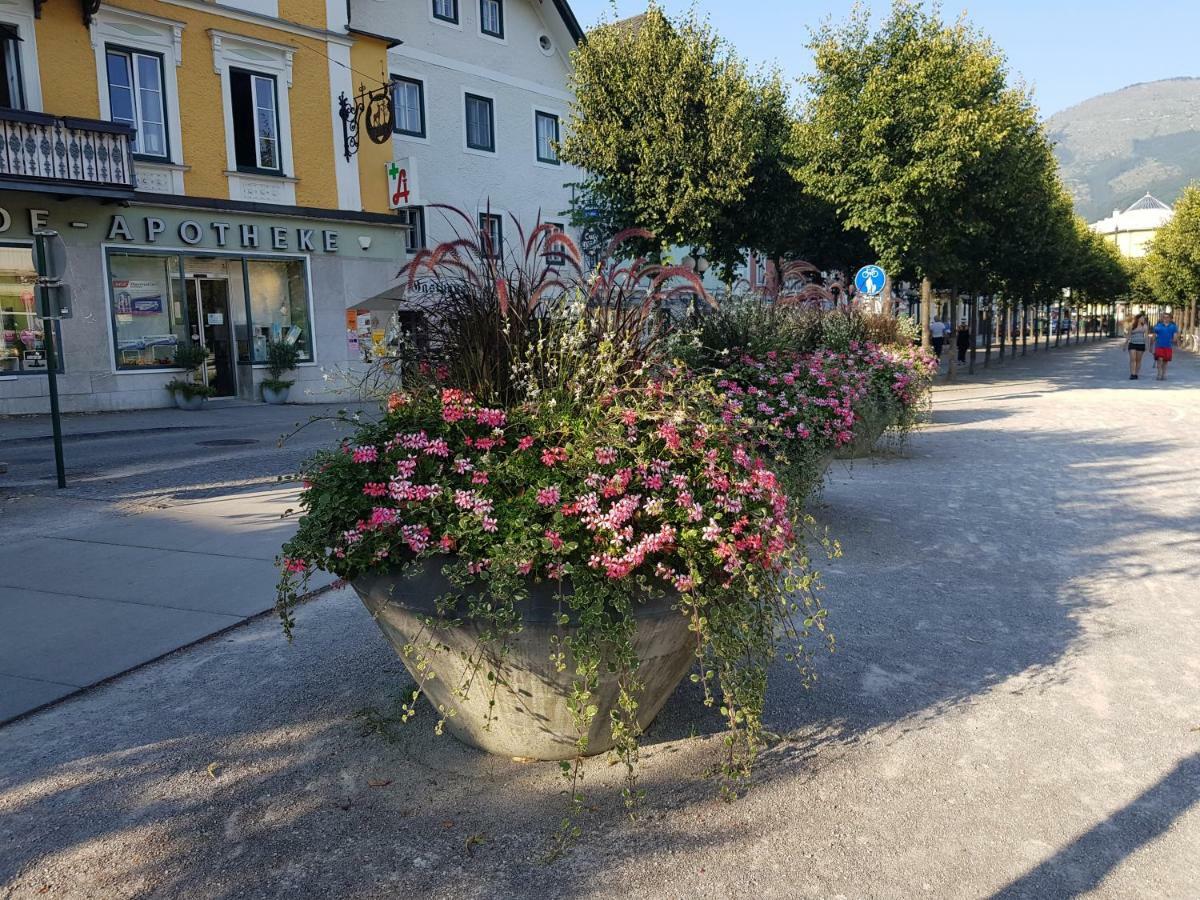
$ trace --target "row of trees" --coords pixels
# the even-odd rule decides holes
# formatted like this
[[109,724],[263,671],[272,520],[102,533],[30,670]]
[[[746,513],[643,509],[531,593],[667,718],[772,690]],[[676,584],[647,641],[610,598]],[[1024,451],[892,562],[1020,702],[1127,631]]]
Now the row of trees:
[[1136,294],[1155,298],[1174,307],[1181,326],[1185,331],[1194,332],[1197,328],[1197,305],[1200,301],[1200,182],[1195,182],[1186,189],[1177,202],[1173,219],[1155,235],[1147,255],[1136,272],[1134,284]]
[[584,201],[614,229],[636,225],[651,229],[667,244],[702,250],[728,278],[750,249],[776,260],[802,258],[829,270],[878,261],[899,278],[921,282],[927,311],[935,286],[954,286],[1037,305],[1071,287],[1078,298],[1107,299],[1128,289],[1128,276],[1115,250],[1076,217],[1028,90],[1011,82],[1002,52],[963,19],[949,26],[921,3],[898,0],[887,20],[874,30],[865,12],[857,11],[843,24],[824,24],[810,40],[816,69],[803,83],[802,103],[794,104],[778,71],[753,72],[705,23],[693,15],[672,23],[655,5],[637,19],[600,26],[575,53],[575,120],[561,155],[590,173]]

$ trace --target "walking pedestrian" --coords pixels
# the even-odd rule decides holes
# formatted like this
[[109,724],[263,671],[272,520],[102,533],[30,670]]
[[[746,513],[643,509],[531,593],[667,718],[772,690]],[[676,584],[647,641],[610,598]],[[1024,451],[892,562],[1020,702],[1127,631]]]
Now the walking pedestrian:
[[934,352],[940,362],[945,341],[946,325],[935,315],[930,326],[930,335]]
[[1147,347],[1148,320],[1145,313],[1138,313],[1135,317],[1132,324],[1129,328],[1127,338],[1127,350],[1129,354],[1130,380],[1138,380],[1143,357]]
[[971,338],[969,326],[964,321],[957,326],[956,339],[957,361],[961,364],[965,364],[967,360],[967,355],[971,342]]
[[1173,321],[1172,313],[1162,313],[1159,317],[1159,322],[1153,327],[1154,341],[1154,355],[1157,371],[1157,380],[1165,380],[1167,367],[1173,357],[1173,341],[1178,331],[1178,327]]

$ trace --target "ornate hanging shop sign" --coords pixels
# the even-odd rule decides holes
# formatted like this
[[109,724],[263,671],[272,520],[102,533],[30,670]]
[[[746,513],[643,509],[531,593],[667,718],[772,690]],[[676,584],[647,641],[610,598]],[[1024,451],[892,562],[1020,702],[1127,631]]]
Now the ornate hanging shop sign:
[[373,143],[382,144],[390,140],[394,130],[395,114],[392,89],[390,84],[368,92],[360,82],[360,92],[352,98],[347,98],[344,92],[339,95],[339,114],[342,119],[345,157],[348,162],[359,149],[360,125],[365,115],[365,128],[367,135]]

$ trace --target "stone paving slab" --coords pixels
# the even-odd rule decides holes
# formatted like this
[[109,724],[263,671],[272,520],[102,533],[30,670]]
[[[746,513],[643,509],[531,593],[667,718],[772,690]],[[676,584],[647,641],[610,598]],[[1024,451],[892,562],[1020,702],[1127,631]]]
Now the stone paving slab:
[[[0,722],[149,661],[272,608],[277,574],[273,561],[282,542],[293,532],[296,522],[279,517],[296,500],[295,488],[287,486],[218,499],[188,502],[122,515],[91,503],[80,509],[52,498],[39,501],[47,510],[45,526],[29,508],[20,514],[24,539],[0,543],[0,674],[22,679],[0,701]],[[323,576],[312,581],[312,589],[321,589],[333,579]],[[64,528],[62,517],[73,516],[85,524]]]
[[74,693],[79,689],[77,685],[55,683],[26,678],[0,673],[0,724],[25,712],[45,705]]
[[5,589],[0,596],[0,621],[5,624],[0,636],[0,670],[3,674],[80,687],[92,684],[238,623],[245,618],[239,615],[221,614],[20,589]]

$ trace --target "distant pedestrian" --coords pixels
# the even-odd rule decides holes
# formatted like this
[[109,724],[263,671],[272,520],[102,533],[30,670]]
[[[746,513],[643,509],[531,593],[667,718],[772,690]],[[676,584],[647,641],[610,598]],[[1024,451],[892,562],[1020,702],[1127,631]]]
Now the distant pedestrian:
[[930,335],[935,355],[936,355],[940,361],[945,342],[946,326],[939,317],[935,316],[930,326]]
[[1162,313],[1159,317],[1159,321],[1152,329],[1154,336],[1154,355],[1157,371],[1157,380],[1165,380],[1167,367],[1173,357],[1173,341],[1178,331],[1178,327],[1173,321],[1172,313]]
[[969,326],[964,322],[959,324],[956,334],[957,361],[961,364],[965,364],[967,360],[967,354],[971,344],[971,336]]
[[1130,380],[1138,380],[1143,357],[1147,348],[1148,332],[1149,328],[1147,316],[1143,313],[1138,313],[1129,329],[1127,339],[1127,350],[1129,354],[1130,374]]

